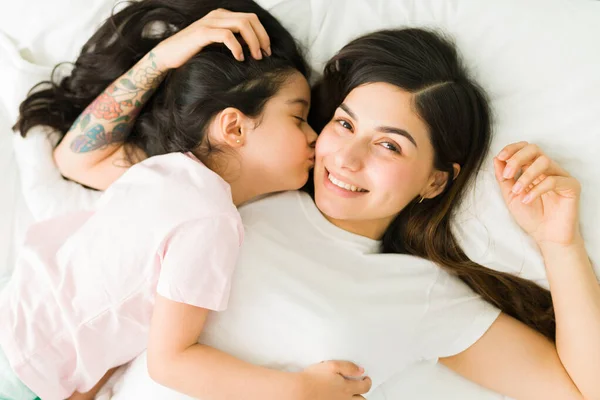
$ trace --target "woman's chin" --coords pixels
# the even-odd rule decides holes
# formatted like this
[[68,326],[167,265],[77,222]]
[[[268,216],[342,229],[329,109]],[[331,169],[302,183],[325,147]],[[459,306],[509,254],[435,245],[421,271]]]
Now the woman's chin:
[[323,215],[329,219],[341,220],[345,220],[352,219],[352,215],[356,216],[357,212],[352,213],[352,210],[348,210],[338,201],[331,201],[335,200],[324,196],[319,196],[318,191],[315,195],[315,202],[319,210]]

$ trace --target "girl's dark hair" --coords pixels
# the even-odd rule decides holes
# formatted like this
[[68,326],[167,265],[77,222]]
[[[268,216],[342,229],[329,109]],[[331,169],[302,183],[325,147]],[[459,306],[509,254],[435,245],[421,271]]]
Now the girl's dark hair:
[[[382,31],[366,35],[349,43],[326,64],[323,79],[313,88],[313,103],[310,120],[316,130],[320,130],[332,117],[335,110],[352,90],[361,85],[377,82],[389,83],[414,94],[414,109],[429,128],[430,139],[435,153],[434,167],[449,174],[442,194],[419,203],[417,199],[410,203],[395,219],[384,234],[382,241],[382,252],[408,254],[431,260],[453,275],[458,277],[490,303],[553,340],[555,336],[555,319],[550,292],[534,283],[510,274],[489,269],[470,260],[459,246],[452,232],[450,221],[467,187],[474,178],[488,151],[491,139],[491,113],[485,93],[469,76],[461,61],[453,42],[433,32],[420,29],[403,29]],[[453,180],[453,162],[461,165],[461,173]]]
[[64,135],[81,112],[116,79],[123,74],[161,41],[218,8],[256,14],[270,37],[272,56],[257,61],[251,56],[247,46],[243,45],[245,62],[236,61],[228,48],[220,44],[209,45],[178,69],[169,71],[164,81],[142,110],[126,140],[126,144],[140,147],[149,156],[178,151],[193,151],[201,143],[208,123],[215,114],[228,107],[234,107],[251,117],[259,117],[266,102],[275,94],[290,75],[296,71],[308,78],[309,69],[293,37],[272,15],[251,0],[145,0],[133,2],[111,16],[85,44],[69,77],[57,78],[55,67],[51,80],[36,85],[20,106],[20,116],[14,128],[25,136],[30,129],[38,125],[50,126]]

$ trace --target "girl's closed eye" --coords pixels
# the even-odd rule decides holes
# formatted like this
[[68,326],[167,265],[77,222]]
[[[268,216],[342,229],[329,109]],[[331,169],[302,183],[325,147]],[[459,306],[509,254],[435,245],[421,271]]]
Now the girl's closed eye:
[[303,123],[306,123],[307,122],[305,118],[299,116],[295,116],[293,117],[299,121],[299,125]]

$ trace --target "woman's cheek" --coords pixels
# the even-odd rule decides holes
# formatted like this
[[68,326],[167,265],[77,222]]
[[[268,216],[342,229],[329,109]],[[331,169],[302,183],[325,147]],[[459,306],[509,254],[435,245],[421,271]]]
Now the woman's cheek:
[[315,150],[317,157],[322,157],[334,151],[335,147],[335,141],[336,143],[335,134],[331,130],[326,127],[321,133],[318,137]]
[[413,186],[414,186],[414,176],[405,167],[390,165],[390,163],[378,163],[374,168],[370,168],[372,177],[378,182],[378,186],[388,192],[396,193],[398,194],[407,192],[405,191]]

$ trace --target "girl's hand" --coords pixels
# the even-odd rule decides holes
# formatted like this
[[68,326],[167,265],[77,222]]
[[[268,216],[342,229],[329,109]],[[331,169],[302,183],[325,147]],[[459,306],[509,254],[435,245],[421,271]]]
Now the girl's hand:
[[251,13],[241,13],[233,12],[223,9],[216,9],[160,43],[151,51],[162,69],[178,68],[205,47],[213,43],[223,43],[230,49],[236,59],[240,61],[244,60],[242,46],[234,34],[239,33],[250,49],[251,53],[255,59],[263,59],[262,51],[271,56],[270,41],[266,31],[255,14]]
[[502,194],[509,210],[519,225],[541,245],[551,244],[568,245],[581,241],[579,226],[579,200],[581,189],[579,182],[546,155],[535,145],[524,142],[509,144],[494,159],[495,174],[500,186]]
[[343,361],[328,361],[310,366],[300,373],[303,382],[300,399],[303,400],[352,400],[365,399],[361,395],[366,393],[370,390],[372,383],[370,378],[363,376],[364,370],[351,362]]

